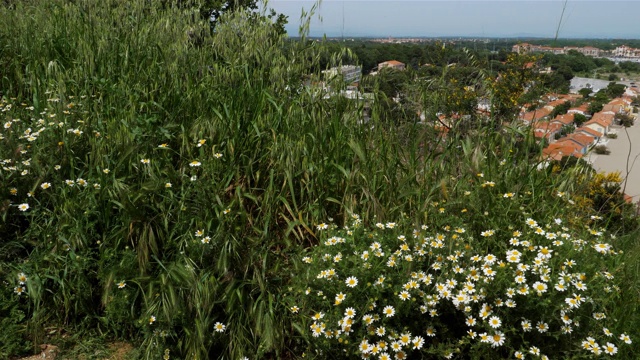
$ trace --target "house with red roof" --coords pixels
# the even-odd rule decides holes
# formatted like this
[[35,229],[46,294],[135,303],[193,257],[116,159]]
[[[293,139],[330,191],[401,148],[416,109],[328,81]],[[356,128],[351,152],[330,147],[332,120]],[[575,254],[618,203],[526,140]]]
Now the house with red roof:
[[583,156],[579,149],[579,146],[572,142],[559,141],[549,145],[543,149],[542,153],[544,158],[548,160],[560,160],[564,157],[569,156],[573,156],[579,158]]
[[390,60],[378,64],[378,71],[382,70],[384,68],[392,68],[398,70],[405,70],[406,66],[405,64],[399,61],[395,60]]
[[575,141],[580,144],[585,146],[585,153],[591,146],[595,144],[595,138],[592,136],[588,134],[582,133],[577,133],[573,133],[568,135],[567,138],[572,141]]
[[573,113],[573,114],[577,113],[583,115],[587,114],[588,108],[589,105],[587,103],[583,103],[583,104],[577,107],[570,108],[567,113]]
[[624,113],[624,108],[622,105],[606,104],[605,104],[602,109],[601,112],[616,114],[620,114]]
[[601,133],[593,129],[588,127],[583,126],[576,129],[575,129],[574,133],[577,134],[584,134],[590,136],[594,138],[593,145],[597,144],[603,136],[604,134]]
[[588,127],[601,133],[605,135],[608,134],[610,127],[613,123],[614,118],[614,114],[609,112],[605,113],[606,112],[599,112],[594,114],[592,118],[588,121],[583,124],[584,127]]
[[547,121],[537,122],[532,125],[534,132],[534,136],[539,139],[545,138],[550,141],[553,141],[556,134],[562,129],[562,125],[557,123],[551,123]]
[[552,123],[558,123],[562,125],[562,126],[566,126],[573,125],[574,123],[574,113],[570,113],[572,114],[557,115],[551,122]]
[[529,124],[543,120],[549,117],[551,110],[550,110],[546,108],[542,108],[540,109],[535,109],[537,110],[527,112],[521,115],[519,119],[528,125]]
[[570,100],[565,98],[561,98],[559,99],[558,99],[551,101],[544,106],[546,107],[550,107],[552,111],[556,106],[562,105]]
[[582,134],[577,134],[573,133],[566,137],[559,139],[556,143],[567,144],[575,147],[577,153],[586,154],[589,148],[593,143],[593,138],[589,136]]

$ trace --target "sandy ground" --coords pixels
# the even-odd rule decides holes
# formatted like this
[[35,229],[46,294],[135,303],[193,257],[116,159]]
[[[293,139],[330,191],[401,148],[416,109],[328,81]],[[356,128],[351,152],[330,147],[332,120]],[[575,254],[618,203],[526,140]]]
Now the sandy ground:
[[616,126],[612,128],[612,132],[617,132],[618,139],[606,139],[606,145],[611,152],[609,155],[597,155],[593,151],[586,157],[597,171],[606,172],[610,172],[619,171],[625,180],[623,187],[628,195],[632,197],[635,203],[640,202],[640,120],[637,115],[634,127],[626,128]]

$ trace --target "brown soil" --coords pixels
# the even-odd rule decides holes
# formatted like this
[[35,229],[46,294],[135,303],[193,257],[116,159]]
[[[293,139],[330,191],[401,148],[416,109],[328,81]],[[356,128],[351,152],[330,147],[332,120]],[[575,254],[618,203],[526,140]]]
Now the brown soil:
[[51,359],[55,359],[57,355],[58,351],[58,350],[57,346],[53,345],[45,344],[41,344],[40,347],[42,351],[40,354],[31,356],[26,358],[22,358],[21,360],[30,360]]
[[113,354],[107,359],[105,360],[123,360],[128,358],[127,354],[133,350],[133,346],[131,344],[122,342],[117,342],[110,345],[109,349],[113,351]]
[[[131,344],[122,342],[116,342],[109,345],[109,349],[111,354],[108,358],[104,358],[103,360],[123,360],[128,359],[128,354],[133,350],[133,346]],[[58,348],[54,345],[44,344],[39,347],[43,350],[40,354],[20,359],[21,360],[39,360],[46,359],[50,360],[55,359],[58,353]]]

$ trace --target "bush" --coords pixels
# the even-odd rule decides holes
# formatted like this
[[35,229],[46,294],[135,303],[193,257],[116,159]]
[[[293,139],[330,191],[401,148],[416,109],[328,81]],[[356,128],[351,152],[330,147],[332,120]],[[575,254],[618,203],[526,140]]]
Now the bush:
[[618,137],[619,136],[615,133],[609,133],[605,136],[607,136],[607,138],[613,139],[617,139]]
[[[289,298],[291,311],[297,314],[299,323],[310,343],[309,354],[322,358],[356,358],[372,356],[385,359],[385,354],[400,354],[401,358],[426,357],[502,359],[530,352],[553,358],[565,358],[580,355],[586,358],[603,352],[612,355],[633,352],[628,335],[633,329],[623,333],[612,333],[617,321],[610,316],[617,295],[625,286],[612,275],[621,253],[615,247],[616,240],[597,228],[598,216],[579,219],[565,218],[566,210],[545,214],[545,224],[529,217],[537,204],[528,202],[523,194],[497,193],[488,186],[476,190],[481,198],[489,193],[503,204],[495,212],[511,206],[521,209],[520,215],[508,217],[493,212],[483,231],[473,231],[477,226],[468,222],[468,213],[455,206],[434,204],[428,223],[412,227],[405,217],[398,222],[378,223],[372,228],[366,226],[367,220],[353,214],[351,224],[341,229],[332,224],[319,224],[320,244],[308,250]],[[563,193],[558,193],[570,208],[572,201]]]
[[621,125],[625,127],[629,127],[633,126],[635,121],[635,117],[633,115],[629,114],[616,114],[615,116],[615,120]]
[[598,154],[604,155],[608,155],[610,154],[610,150],[604,145],[597,145],[594,149],[595,153]]

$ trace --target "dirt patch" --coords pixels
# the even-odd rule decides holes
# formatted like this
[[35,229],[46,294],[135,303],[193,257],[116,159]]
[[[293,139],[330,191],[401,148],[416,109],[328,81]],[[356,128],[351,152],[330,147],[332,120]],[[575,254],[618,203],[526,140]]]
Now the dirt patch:
[[[98,355],[87,356],[82,354],[76,357],[74,355],[73,359],[84,360],[89,358],[93,359],[110,360],[125,360],[130,358],[130,354],[134,349],[131,344],[123,342],[116,342],[108,345],[108,356],[101,357]],[[58,358],[59,359],[69,359],[69,357],[64,355],[58,356],[59,351],[57,346],[48,344],[44,344],[40,346],[42,352],[39,354],[28,357],[18,359],[21,360],[40,360],[44,359],[51,360]]]
[[51,359],[55,359],[58,353],[58,347],[54,345],[46,344],[44,344],[40,345],[41,350],[42,350],[40,354],[31,356],[26,358],[22,358],[21,360],[30,360]]
[[114,352],[112,354],[107,360],[121,360],[128,359],[128,354],[133,350],[133,346],[131,344],[122,342],[115,342],[117,343],[110,344],[109,347],[110,350]]

